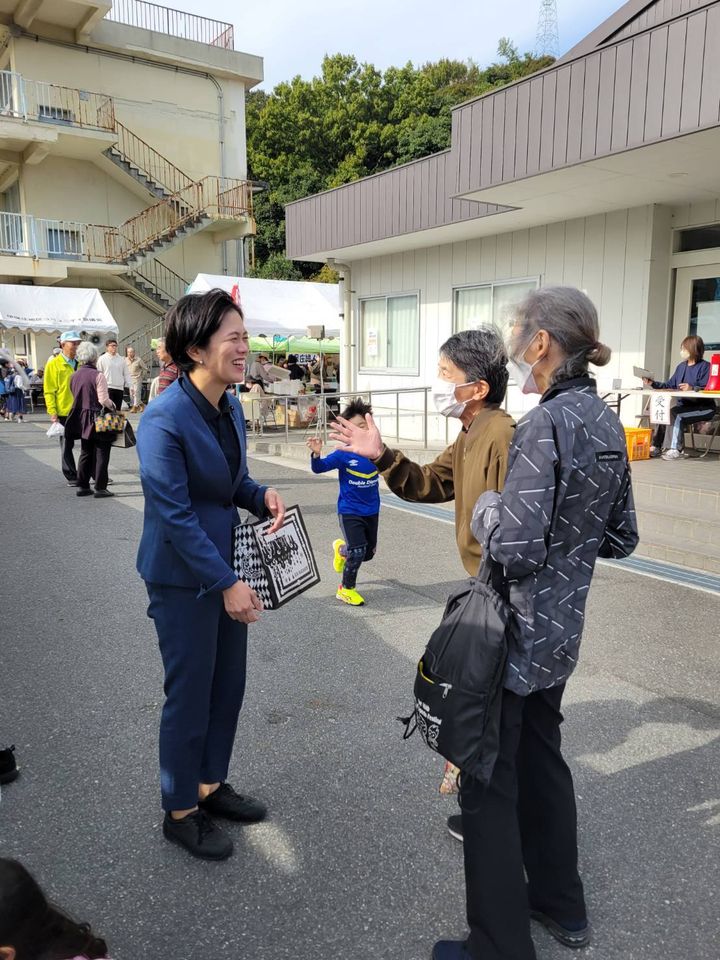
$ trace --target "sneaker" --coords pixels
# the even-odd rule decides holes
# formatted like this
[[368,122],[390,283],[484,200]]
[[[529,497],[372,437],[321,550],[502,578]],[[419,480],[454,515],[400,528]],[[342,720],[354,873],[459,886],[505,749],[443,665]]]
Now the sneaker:
[[170,813],[166,813],[163,823],[163,833],[166,838],[184,848],[192,855],[200,859],[211,860],[225,860],[233,853],[233,844],[231,839],[218,827],[214,823],[210,816],[203,810],[199,810],[179,820],[173,819]]
[[459,814],[447,817],[447,827],[450,834],[458,841],[463,842],[464,840],[462,821],[462,816]]
[[346,557],[342,554],[341,550],[346,545],[344,540],[340,539],[336,539],[333,543],[333,549],[334,553],[333,560],[333,567],[336,573],[342,573],[345,567],[346,561]]
[[14,781],[18,775],[18,768],[14,754],[15,746],[11,746],[0,750],[0,784],[7,784]]
[[71,487],[75,487],[79,485],[77,479],[69,479],[71,480],[67,480],[67,485]]
[[93,495],[93,491],[88,487],[87,488],[79,487],[76,492],[76,496],[80,497],[84,497]]
[[530,909],[531,918],[543,925],[553,937],[565,946],[573,948],[584,948],[590,943],[590,929],[587,921],[572,927],[564,926],[540,911]]
[[254,823],[264,820],[267,814],[267,807],[256,799],[238,794],[231,785],[225,782],[220,784],[218,788],[204,800],[198,801],[198,807],[210,815],[246,823]]
[[347,604],[354,606],[360,606],[366,604],[364,599],[354,588],[345,588],[341,586],[337,589],[336,598]]
[[112,497],[115,495],[106,489],[99,489],[101,490],[96,489],[94,493],[94,498],[105,498]]
[[474,960],[468,950],[466,941],[455,941],[444,940],[436,942],[433,948],[431,960]]
[[682,455],[680,451],[675,449],[669,449],[664,451],[662,455],[662,459],[666,461],[670,461],[680,459]]

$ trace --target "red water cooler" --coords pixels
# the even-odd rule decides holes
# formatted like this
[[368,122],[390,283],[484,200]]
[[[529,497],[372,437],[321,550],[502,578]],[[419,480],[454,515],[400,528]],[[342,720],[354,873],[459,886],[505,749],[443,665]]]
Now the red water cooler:
[[712,355],[710,363],[711,363],[710,377],[706,386],[704,389],[708,391],[720,391],[720,353]]

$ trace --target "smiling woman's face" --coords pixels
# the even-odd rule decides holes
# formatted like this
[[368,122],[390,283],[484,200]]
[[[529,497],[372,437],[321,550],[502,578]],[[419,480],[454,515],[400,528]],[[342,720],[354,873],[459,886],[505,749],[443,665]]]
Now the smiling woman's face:
[[245,363],[249,350],[249,337],[242,318],[236,309],[228,309],[223,316],[220,326],[209,340],[206,347],[198,351],[199,359],[203,360],[202,367],[218,382],[226,384],[243,381],[245,371]]

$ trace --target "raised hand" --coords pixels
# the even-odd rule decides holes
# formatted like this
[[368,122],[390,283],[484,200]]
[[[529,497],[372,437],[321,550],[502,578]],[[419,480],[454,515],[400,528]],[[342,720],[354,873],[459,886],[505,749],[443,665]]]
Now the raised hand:
[[384,444],[379,430],[371,414],[365,416],[366,426],[361,426],[339,417],[334,421],[329,437],[339,448],[373,460],[380,457],[384,448]]
[[321,437],[311,437],[307,439],[306,443],[312,454],[319,457],[321,455],[323,443]]

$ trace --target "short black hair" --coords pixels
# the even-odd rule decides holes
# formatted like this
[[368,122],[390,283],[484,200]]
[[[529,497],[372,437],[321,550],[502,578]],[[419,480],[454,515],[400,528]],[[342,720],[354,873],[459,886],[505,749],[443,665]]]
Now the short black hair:
[[298,360],[297,356],[293,354],[289,354],[287,358],[287,363],[297,364]]
[[484,381],[489,385],[489,392],[485,402],[491,404],[500,404],[505,396],[509,377],[507,366],[508,359],[502,337],[494,328],[485,328],[462,331],[451,336],[440,348],[440,354],[454,363],[464,374],[468,383]]
[[344,419],[349,420],[356,416],[364,417],[372,413],[372,406],[361,398],[357,397],[349,401],[346,406],[341,415]]
[[165,348],[179,368],[184,372],[189,372],[196,366],[196,362],[186,352],[193,347],[205,348],[213,335],[219,328],[223,318],[228,310],[236,310],[244,320],[242,309],[226,291],[216,288],[201,294],[189,294],[182,297],[170,308],[165,319]]
[[113,343],[117,345],[118,343],[117,339],[113,337],[108,337],[105,342],[105,346],[107,346]]

